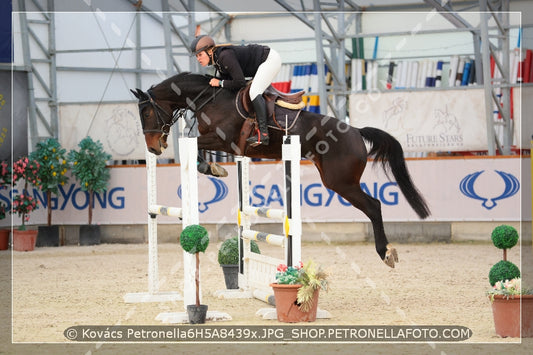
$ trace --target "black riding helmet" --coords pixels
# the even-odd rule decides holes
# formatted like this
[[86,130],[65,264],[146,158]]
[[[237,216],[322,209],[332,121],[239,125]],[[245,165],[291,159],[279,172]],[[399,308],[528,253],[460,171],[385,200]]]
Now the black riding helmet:
[[199,53],[215,46],[215,44],[214,40],[210,37],[206,35],[200,35],[195,38],[192,42],[190,47],[191,51],[191,55],[195,56]]

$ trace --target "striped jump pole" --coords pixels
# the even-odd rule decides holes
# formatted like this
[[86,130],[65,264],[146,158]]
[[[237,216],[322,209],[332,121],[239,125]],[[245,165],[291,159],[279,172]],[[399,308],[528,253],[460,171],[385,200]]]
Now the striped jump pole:
[[[283,140],[282,153],[284,176],[285,201],[283,209],[261,208],[250,206],[249,166],[250,158],[246,157],[237,157],[238,185],[239,196],[238,203],[239,251],[239,288],[245,292],[229,297],[255,297],[273,305],[273,293],[269,286],[274,280],[276,269],[278,264],[297,265],[301,259],[301,229],[300,188],[300,166],[301,152],[299,136],[285,136]],[[280,235],[257,231],[251,229],[251,216],[280,220],[283,224],[284,235]],[[250,247],[251,240],[257,241],[279,246],[284,249],[284,258],[275,258],[263,255],[252,253]]]

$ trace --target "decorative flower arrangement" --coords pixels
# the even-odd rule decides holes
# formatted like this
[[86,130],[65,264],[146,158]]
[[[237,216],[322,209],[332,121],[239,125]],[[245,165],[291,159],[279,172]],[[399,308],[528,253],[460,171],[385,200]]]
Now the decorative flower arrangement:
[[314,293],[317,289],[321,289],[327,291],[328,287],[328,283],[327,278],[328,274],[322,270],[321,266],[317,266],[314,261],[310,260],[305,263],[305,264],[300,261],[298,265],[294,266],[288,266],[284,264],[278,265],[275,277],[278,284],[286,284],[301,285],[301,286],[297,294],[297,301],[302,312],[308,312],[311,308]]
[[29,221],[31,211],[32,212],[38,208],[38,201],[29,194],[28,189],[28,185],[38,186],[41,183],[38,175],[40,167],[38,162],[27,157],[22,157],[13,164],[12,174],[13,184],[16,184],[20,179],[24,180],[24,186],[20,194],[16,195],[13,199],[11,213],[17,213],[20,218],[21,216],[22,223],[18,230],[25,230],[25,223]]
[[18,230],[25,230],[25,223],[29,221],[31,212],[38,208],[37,200],[32,197],[25,189],[23,192],[13,198],[12,207],[13,212],[18,214],[22,219],[22,224]]
[[12,176],[14,185],[22,178],[25,182],[25,189],[28,183],[34,186],[39,186],[40,182],[39,174],[40,164],[36,160],[23,156],[13,164]]
[[11,172],[9,168],[9,164],[5,161],[1,161],[0,164],[0,187],[10,186],[11,182]]
[[496,282],[492,289],[487,292],[491,297],[492,300],[495,295],[500,295],[504,296],[508,299],[510,298],[514,298],[514,296],[519,295],[533,294],[533,289],[524,287],[522,287],[521,278],[514,278],[514,279]]
[[35,160],[39,163],[40,167],[38,174],[40,180],[37,186],[40,187],[41,191],[45,192],[47,197],[47,207],[48,211],[47,216],[47,222],[48,226],[51,226],[52,211],[51,202],[51,194],[57,194],[59,185],[64,185],[68,180],[68,176],[65,175],[67,171],[66,150],[62,148],[59,142],[56,138],[49,138],[44,141],[37,143],[36,150],[31,153],[30,158]]

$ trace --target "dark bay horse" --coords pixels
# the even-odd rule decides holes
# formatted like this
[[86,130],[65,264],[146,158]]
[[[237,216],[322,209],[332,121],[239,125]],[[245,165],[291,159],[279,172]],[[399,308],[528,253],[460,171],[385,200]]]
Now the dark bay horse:
[[[412,181],[406,166],[401,145],[394,137],[384,131],[372,127],[355,128],[337,119],[319,114],[303,111],[296,123],[288,130],[288,134],[299,135],[301,143],[301,156],[312,161],[319,171],[324,186],[336,192],[365,214],[371,221],[374,232],[376,250],[383,261],[392,268],[398,260],[397,251],[388,243],[384,230],[380,201],[368,195],[361,189],[360,180],[367,163],[367,157],[373,157],[375,162],[381,162],[386,172],[391,171],[400,189],[410,205],[420,218],[424,219],[430,214],[428,206]],[[281,159],[282,138],[286,131],[269,127],[270,142],[268,146],[259,145],[255,147],[247,146],[243,153],[239,148],[241,129],[244,121],[236,106],[236,93],[228,90],[209,86],[209,77],[197,74],[181,73],[163,81],[144,92],[139,89],[132,91],[139,101],[139,111],[147,149],[158,156],[167,145],[167,138],[171,125],[180,117],[180,113],[187,109],[195,113],[200,134],[198,138],[198,148],[260,158]],[[371,149],[367,153],[364,140],[371,144]]]

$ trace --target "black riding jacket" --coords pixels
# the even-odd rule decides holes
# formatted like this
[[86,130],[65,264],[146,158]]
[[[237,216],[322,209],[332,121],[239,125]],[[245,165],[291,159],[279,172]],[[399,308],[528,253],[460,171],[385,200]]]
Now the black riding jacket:
[[216,47],[213,53],[213,65],[219,73],[219,77],[224,80],[223,87],[229,89],[238,90],[246,85],[245,77],[254,77],[258,68],[266,59],[270,51],[270,48],[262,45],[251,44],[244,46],[226,46]]

